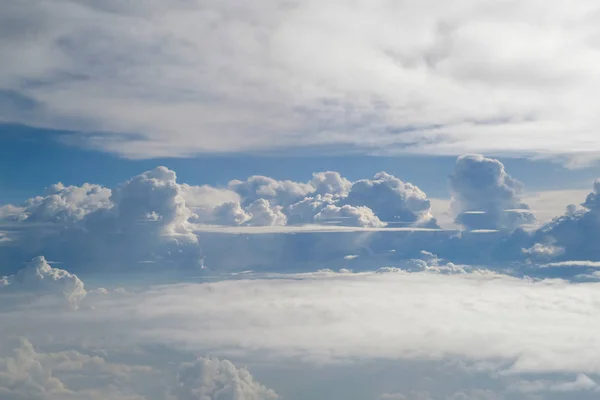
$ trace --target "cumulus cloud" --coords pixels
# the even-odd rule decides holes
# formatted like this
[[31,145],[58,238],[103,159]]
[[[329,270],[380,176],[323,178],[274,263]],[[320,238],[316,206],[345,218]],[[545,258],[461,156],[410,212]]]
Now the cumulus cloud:
[[165,167],[158,167],[153,170],[145,172],[127,181],[119,186],[110,197],[113,204],[116,224],[120,232],[135,234],[142,232],[153,231],[160,235],[184,235],[195,240],[191,232],[190,226],[188,221],[192,215],[191,210],[187,207],[178,184],[175,172]]
[[521,201],[519,196],[523,188],[522,184],[508,175],[500,161],[484,157],[480,155],[465,155],[458,158],[453,172],[450,176],[450,186],[453,198],[452,205],[456,215],[456,222],[461,224],[470,229],[510,229],[523,224],[529,224],[535,221],[533,213],[529,211],[529,207]]
[[427,251],[421,251],[420,258],[409,260],[408,265],[408,269],[412,271],[421,271],[439,273],[448,274],[452,274],[456,273],[465,274],[469,268],[466,266],[457,265],[439,258],[437,255]]
[[387,226],[374,213],[370,208],[363,206],[356,207],[348,205],[344,205],[340,207],[333,205],[328,205],[313,217],[315,221],[325,223],[340,223],[341,225],[367,227],[373,227],[375,228]]
[[231,190],[223,188],[218,188],[207,185],[196,186],[182,183],[180,185],[180,194],[185,201],[186,206],[194,213],[193,217],[193,221],[198,222],[204,222],[211,221],[213,216],[214,211],[217,206],[230,202],[240,202],[240,196],[235,192]]
[[280,181],[264,176],[253,176],[244,181],[234,180],[229,182],[229,188],[239,194],[242,199],[242,205],[248,205],[257,200],[264,199],[272,202],[277,205],[285,205],[290,204],[303,198],[314,191],[314,187],[308,183],[301,183],[288,180]]
[[177,400],[268,400],[279,398],[274,391],[255,381],[246,368],[237,369],[230,361],[216,358],[198,358],[194,363],[184,363],[179,367],[178,378],[178,386],[175,393]]
[[86,183],[79,187],[75,186],[64,186],[61,182],[49,187],[46,191],[45,196],[40,196],[27,200],[23,211],[28,222],[70,222],[82,220],[87,215],[102,209],[109,209],[112,205],[110,200],[111,190],[98,185],[88,184]]
[[226,202],[221,204],[214,208],[213,212],[214,220],[217,224],[224,225],[242,225],[248,221],[251,217],[241,206],[240,202]]
[[323,195],[330,194],[336,196],[346,196],[351,188],[352,184],[349,180],[343,177],[336,171],[317,172],[313,174],[313,178],[310,182],[314,189],[314,193],[318,195]]
[[354,206],[365,206],[370,208],[378,218],[386,222],[416,223],[437,225],[430,214],[430,203],[425,193],[416,186],[408,182],[404,182],[390,174],[381,171],[370,180],[365,179],[354,182],[348,194],[342,203]]
[[543,226],[534,233],[533,240],[538,243],[552,243],[564,249],[563,253],[556,257],[557,261],[586,260],[600,260],[600,250],[596,245],[597,241],[600,237],[600,209],[597,205],[598,188],[600,188],[600,184],[597,180],[593,186],[593,191],[588,194],[583,205],[584,209],[579,209],[573,205],[568,207],[564,215],[556,218]]
[[[130,268],[141,263],[153,262],[162,265],[198,266],[211,245],[198,241],[198,233],[209,228],[241,227],[250,229],[264,227],[288,227],[300,225],[321,225],[330,228],[398,229],[413,228],[438,229],[435,219],[431,217],[429,200],[418,187],[383,172],[371,180],[361,180],[353,183],[334,171],[314,173],[311,179],[305,183],[290,181],[280,181],[264,176],[253,176],[244,181],[231,181],[227,189],[208,186],[196,186],[178,182],[176,172],[164,167],[158,167],[133,177],[112,189],[86,183],[79,187],[59,184],[51,186],[44,196],[35,197],[18,206],[6,205],[0,209],[0,225],[10,230],[2,234],[3,245],[0,254],[6,255],[4,268],[39,254],[74,265],[108,268]],[[361,241],[366,245],[366,237],[357,232],[356,238],[342,238],[348,247]],[[387,225],[386,217],[403,225]],[[294,239],[289,239],[288,247],[293,246]],[[342,256],[354,250],[349,247]],[[256,248],[267,247],[270,242]]]
[[73,308],[77,308],[82,299],[86,296],[86,291],[83,283],[76,275],[72,274],[65,270],[51,267],[44,257],[40,256],[35,258],[28,263],[24,269],[19,270],[16,274],[3,277],[0,281],[0,296],[3,294],[9,294],[43,296],[57,297],[65,301],[67,305]]
[[171,262],[185,262],[192,265],[199,260],[200,249],[196,237],[193,233],[191,221],[199,218],[186,204],[184,193],[190,198],[190,188],[183,189],[178,183],[175,172],[165,167],[158,167],[132,178],[112,190],[95,185],[87,184],[77,187],[58,184],[49,188],[46,195],[27,200],[18,213],[5,216],[1,222],[11,224],[16,233],[12,238],[10,253],[22,259],[38,254],[45,254],[51,259],[71,262],[75,265],[93,263],[104,268],[134,266],[137,262],[150,259],[167,259]]
[[12,400],[27,400],[31,399],[48,400],[141,400],[147,398],[140,394],[136,394],[137,388],[133,388],[130,381],[138,375],[146,379],[156,379],[151,368],[144,366],[116,364],[107,361],[101,357],[84,354],[74,350],[51,352],[40,351],[34,347],[30,341],[25,338],[21,338],[18,344],[13,344],[14,340],[4,340],[0,345],[0,395],[3,399]]

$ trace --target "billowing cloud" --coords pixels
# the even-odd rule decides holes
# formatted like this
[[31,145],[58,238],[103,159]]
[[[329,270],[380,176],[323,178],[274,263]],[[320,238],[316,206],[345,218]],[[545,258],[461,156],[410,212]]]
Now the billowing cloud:
[[4,277],[0,279],[0,297],[4,294],[29,295],[36,297],[42,297],[47,296],[64,300],[67,305],[73,308],[77,308],[82,299],[86,296],[86,291],[83,283],[76,275],[72,274],[65,270],[51,267],[44,257],[40,256],[35,258],[28,263],[25,268],[19,270],[16,274]]
[[450,176],[450,186],[453,198],[452,206],[456,214],[456,222],[461,224],[470,229],[510,229],[520,225],[533,223],[535,218],[528,206],[521,201],[519,196],[523,188],[522,184],[506,173],[504,166],[500,161],[478,155],[465,155],[458,158],[453,172]]
[[310,182],[314,189],[314,193],[318,195],[324,195],[329,194],[337,196],[346,196],[352,185],[352,183],[347,179],[343,177],[336,171],[326,171],[324,172],[314,173],[313,178]]
[[301,183],[288,180],[280,181],[264,176],[253,176],[244,181],[234,180],[229,182],[229,188],[239,194],[242,199],[242,204],[247,205],[259,199],[264,199],[272,202],[277,205],[286,205],[302,199],[315,190],[313,186],[308,183]]
[[[112,190],[95,185],[85,184],[80,187],[53,185],[44,196],[36,197],[27,201],[18,211],[5,216],[1,222],[10,224],[15,233],[10,248],[3,249],[20,261],[43,253],[50,259],[69,262],[74,265],[89,264],[105,268],[124,267],[132,268],[140,261],[163,259],[172,262],[182,262],[193,265],[199,261],[200,251],[196,236],[192,232],[191,220],[199,218],[186,204],[182,187],[177,182],[175,172],[165,167],[158,167],[132,178]],[[185,192],[189,197],[189,187]]]
[[354,182],[348,194],[342,203],[354,206],[365,206],[370,208],[378,218],[385,222],[395,222],[411,224],[418,223],[427,225],[436,224],[430,213],[430,203],[425,193],[416,186],[408,182],[404,182],[390,174],[381,171],[371,179],[365,179]]
[[271,400],[279,398],[274,391],[255,381],[246,368],[237,369],[230,361],[216,358],[198,358],[194,363],[184,363],[179,367],[178,378],[178,386],[175,392],[177,400]]
[[84,184],[80,187],[74,186],[67,186],[60,183],[48,187],[44,196],[40,196],[27,200],[23,212],[27,217],[27,222],[69,222],[80,221],[87,215],[102,209],[109,209],[112,205],[110,198],[111,194],[111,190],[98,185],[88,184]]
[[597,203],[597,198],[600,188],[600,184],[597,180],[593,186],[593,191],[587,195],[584,203],[582,203],[584,208],[578,208],[573,205],[569,206],[563,216],[555,218],[550,222],[541,227],[533,236],[533,240],[538,243],[552,243],[557,246],[564,249],[555,259],[559,261],[588,260],[593,261],[600,260],[600,250],[596,244],[600,236],[600,209]]
[[213,218],[216,223],[222,225],[242,225],[248,221],[251,217],[241,206],[240,202],[234,201],[236,202],[226,202],[221,204],[214,208],[213,213]]
[[0,358],[0,395],[4,398],[12,400],[23,399],[45,399],[62,395],[68,394],[68,391],[60,380],[52,376],[51,371],[43,366],[36,357],[37,355],[32,345],[27,340],[23,340],[20,347],[14,349],[12,357]]
[[20,338],[16,344],[14,340],[4,340],[0,345],[0,395],[2,399],[13,400],[143,400],[148,398],[143,396],[144,388],[138,388],[133,382],[140,377],[148,382],[158,379],[150,367],[137,365],[128,365],[112,363],[99,356],[84,354],[74,350],[51,352],[39,351],[27,338]]

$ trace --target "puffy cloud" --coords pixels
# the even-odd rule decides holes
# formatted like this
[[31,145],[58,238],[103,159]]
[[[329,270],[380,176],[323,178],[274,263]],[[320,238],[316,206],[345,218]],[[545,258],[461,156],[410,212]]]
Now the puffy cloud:
[[52,376],[50,369],[43,366],[37,358],[37,354],[31,344],[27,340],[23,340],[20,347],[15,348],[11,357],[0,358],[0,394],[2,398],[11,399],[45,399],[63,394],[68,394],[68,390],[64,386],[62,382]]
[[367,227],[377,228],[386,226],[373,212],[370,208],[363,206],[356,207],[348,205],[344,205],[340,207],[333,205],[327,205],[314,216],[315,221],[323,223],[338,223],[341,225]]
[[307,197],[298,202],[291,205],[286,208],[285,211],[288,217],[288,224],[309,224],[315,222],[315,216],[326,207],[330,205],[335,205],[336,201],[332,195],[317,195],[313,197]]
[[25,268],[20,270],[14,275],[8,276],[0,279],[0,296],[4,293],[23,294],[30,294],[37,297],[44,296],[57,297],[65,301],[67,305],[73,308],[77,308],[82,299],[86,296],[86,291],[83,283],[76,275],[72,274],[65,270],[51,267],[44,257],[40,256],[35,258],[29,262]]
[[115,207],[111,210],[115,215],[116,224],[120,232],[130,234],[137,234],[141,232],[153,231],[160,235],[186,235],[194,240],[189,223],[192,213],[186,205],[181,188],[178,184],[175,172],[165,167],[158,167],[153,170],[145,172],[123,183],[112,193],[111,200]]
[[287,221],[287,217],[282,211],[282,207],[276,205],[272,206],[268,200],[262,199],[258,199],[253,202],[247,207],[247,211],[250,215],[250,218],[247,223],[251,226],[269,226],[286,225]]
[[532,240],[536,243],[552,243],[565,250],[561,253],[554,258],[559,261],[582,260],[600,260],[600,250],[596,244],[600,238],[600,210],[597,203],[598,190],[600,187],[600,183],[596,181],[592,192],[588,194],[583,205],[585,208],[579,209],[573,205],[569,206],[564,215],[556,218],[543,226],[534,233]]
[[86,183],[81,186],[64,186],[61,182],[48,187],[44,196],[38,196],[27,200],[20,211],[23,219],[29,222],[44,222],[67,223],[80,221],[90,214],[99,210],[112,208],[112,204],[110,198],[111,194],[111,190],[98,185],[90,184]]
[[177,400],[270,400],[278,398],[277,394],[272,390],[255,381],[246,368],[237,369],[230,361],[216,358],[198,358],[194,363],[183,363],[179,368],[176,396]]
[[365,206],[373,210],[376,216],[385,222],[393,222],[429,224],[436,225],[430,213],[430,203],[425,193],[416,186],[410,183],[404,182],[390,174],[381,171],[371,180],[365,179],[354,182],[347,196],[341,203],[356,206]]
[[276,205],[287,205],[302,199],[315,190],[311,184],[307,183],[301,183],[288,180],[280,181],[264,176],[252,176],[245,181],[235,180],[229,181],[229,188],[239,194],[242,199],[242,204],[246,206],[259,199],[266,199]]
[[226,202],[214,208],[213,212],[214,220],[217,224],[226,225],[241,225],[247,222],[251,217],[241,206],[239,202]]
[[287,217],[282,211],[282,206],[272,206],[268,200],[262,199],[258,199],[253,202],[244,209],[239,202],[227,202],[217,206],[214,210],[214,222],[221,225],[236,226],[242,225],[255,226],[277,226],[286,225],[287,221]]
[[452,206],[456,214],[456,222],[461,224],[470,229],[511,229],[520,225],[532,223],[536,220],[528,206],[521,202],[519,195],[523,189],[522,184],[506,173],[504,166],[500,161],[484,157],[480,155],[465,155],[458,158],[453,172],[450,176],[450,186],[453,198]]
[[[190,221],[198,218],[186,204],[184,195],[190,196],[190,188],[184,189],[177,181],[175,172],[165,167],[158,167],[132,178],[111,191],[96,185],[85,184],[80,187],[53,185],[46,195],[27,200],[16,220],[14,214],[5,217],[2,222],[13,224],[16,234],[12,235],[11,248],[6,251],[13,255],[9,260],[29,258],[36,254],[45,254],[51,259],[65,261],[75,265],[100,265],[104,268],[133,267],[140,261],[157,260],[195,265],[200,257],[200,249]],[[32,221],[43,223],[43,226],[31,225]]]
[[217,188],[207,185],[197,186],[180,183],[180,194],[185,201],[186,206],[195,214],[192,218],[194,222],[204,222],[211,221],[216,207],[225,203],[232,202],[240,202],[240,196],[235,192],[228,189],[221,188]]
[[54,352],[44,352],[37,349],[25,338],[21,338],[18,345],[13,345],[14,340],[4,340],[0,345],[0,398],[10,400],[125,400],[142,400],[147,398],[137,393],[132,382],[138,376],[147,381],[156,379],[150,367],[134,365],[113,364],[98,356],[92,356],[73,350]]
[[340,175],[339,172],[333,171],[317,172],[313,174],[313,178],[310,182],[314,189],[314,193],[318,195],[332,194],[333,195],[346,196],[353,184],[348,180]]
[[467,273],[465,266],[457,265],[451,262],[446,262],[433,253],[426,251],[421,251],[420,258],[410,260],[408,263],[408,269],[412,271],[419,271],[432,272],[446,274],[451,274],[458,273],[463,274]]

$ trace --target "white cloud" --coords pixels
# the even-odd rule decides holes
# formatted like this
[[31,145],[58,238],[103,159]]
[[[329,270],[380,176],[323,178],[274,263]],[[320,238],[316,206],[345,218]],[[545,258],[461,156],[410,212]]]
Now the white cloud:
[[316,222],[327,223],[340,223],[341,225],[350,226],[369,227],[378,228],[386,226],[387,224],[381,221],[373,212],[370,208],[363,206],[356,207],[348,205],[344,205],[340,207],[333,205],[328,205],[315,215],[314,219]]
[[539,266],[542,267],[573,267],[594,268],[600,268],[600,262],[592,261],[581,261],[571,260],[569,261],[564,261],[549,263]]
[[[42,255],[30,261],[24,269],[19,270],[16,274],[4,277],[0,281],[0,296],[3,294],[32,295],[35,297],[41,297],[45,296],[56,297],[65,301],[68,306],[72,308],[77,308],[82,299],[86,296],[86,291],[83,283],[76,275],[72,274],[65,270],[51,267]],[[5,297],[4,302],[8,301]]]
[[513,385],[512,390],[528,393],[551,392],[570,392],[599,390],[600,388],[597,383],[585,374],[580,374],[572,381],[566,381],[562,382],[558,381],[547,381],[542,380],[532,381],[521,381]]
[[287,224],[287,217],[282,211],[282,206],[272,206],[268,200],[262,199],[258,199],[253,202],[247,207],[247,211],[250,215],[250,218],[247,223],[251,226],[282,226]]
[[175,392],[177,400],[270,400],[278,398],[277,394],[272,390],[255,381],[251,374],[244,368],[238,369],[229,361],[216,358],[198,358],[195,362],[182,364],[179,368],[178,379],[179,384]]
[[408,182],[404,182],[394,176],[384,172],[380,172],[372,179],[365,179],[354,182],[346,198],[342,199],[342,204],[370,207],[377,217],[385,222],[418,223],[425,225],[430,224],[437,226],[431,215],[430,204],[425,193],[416,186]]
[[9,334],[25,329],[34,341],[69,330],[85,337],[87,342],[115,343],[124,346],[142,343],[175,345],[203,353],[236,354],[260,351],[273,357],[300,359],[320,363],[351,359],[438,360],[456,358],[472,361],[494,361],[500,370],[512,374],[569,373],[599,374],[596,356],[600,343],[598,337],[598,283],[575,284],[560,280],[541,280],[519,279],[483,271],[464,274],[410,273],[346,273],[297,274],[292,276],[276,275],[261,280],[255,273],[251,280],[227,281],[214,283],[165,285],[148,289],[131,296],[100,296],[95,299],[93,313],[54,313],[48,315],[32,310],[16,314],[4,313],[0,333]]
[[523,253],[536,257],[547,258],[554,258],[563,254],[564,254],[564,248],[550,244],[535,243],[534,245],[526,249],[522,249]]
[[315,188],[309,183],[301,183],[288,180],[280,181],[264,176],[251,176],[246,181],[234,180],[229,182],[229,188],[239,194],[244,205],[248,205],[253,202],[260,199],[265,199],[270,201],[277,205],[287,205],[302,199],[308,195],[314,192]]
[[[367,151],[392,152],[399,150],[456,154],[466,151],[530,154],[572,153],[592,159],[600,150],[595,137],[599,121],[592,105],[600,84],[595,72],[598,65],[595,2],[590,0],[556,1],[550,6],[538,1],[483,3],[473,0],[450,2],[428,0],[414,4],[362,1],[351,3],[335,0],[325,3],[314,0],[293,4],[271,0],[250,8],[231,1],[204,1],[146,2],[108,3],[56,1],[48,11],[41,0],[9,4],[3,11],[0,51],[8,60],[0,68],[0,85],[4,90],[3,114],[6,120],[56,128],[109,132],[104,135],[82,134],[70,141],[132,157],[249,150],[305,145],[355,146]],[[114,132],[134,132],[141,136],[118,135]],[[19,107],[19,99],[30,107]]]
[[214,220],[218,225],[235,226],[242,225],[248,221],[251,217],[241,206],[240,202],[234,201],[236,202],[225,202],[219,205],[214,208],[213,213]]
[[129,380],[137,374],[145,375],[145,379],[157,379],[151,373],[151,367],[124,365],[110,363],[101,357],[83,354],[73,350],[56,352],[40,352],[26,339],[22,338],[19,344],[14,347],[5,347],[13,341],[3,341],[1,347],[6,348],[0,353],[0,395],[2,399],[13,400],[65,400],[145,400],[144,396],[134,393],[131,389]]

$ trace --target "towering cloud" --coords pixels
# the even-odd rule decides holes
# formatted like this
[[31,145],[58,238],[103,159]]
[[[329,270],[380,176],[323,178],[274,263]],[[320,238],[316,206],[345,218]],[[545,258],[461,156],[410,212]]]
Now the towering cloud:
[[450,186],[453,198],[452,207],[456,215],[456,222],[461,224],[470,229],[511,229],[520,225],[534,222],[535,218],[528,206],[521,201],[519,196],[523,188],[522,184],[507,174],[502,163],[498,160],[484,157],[480,155],[465,155],[458,158],[453,172],[450,176]]

